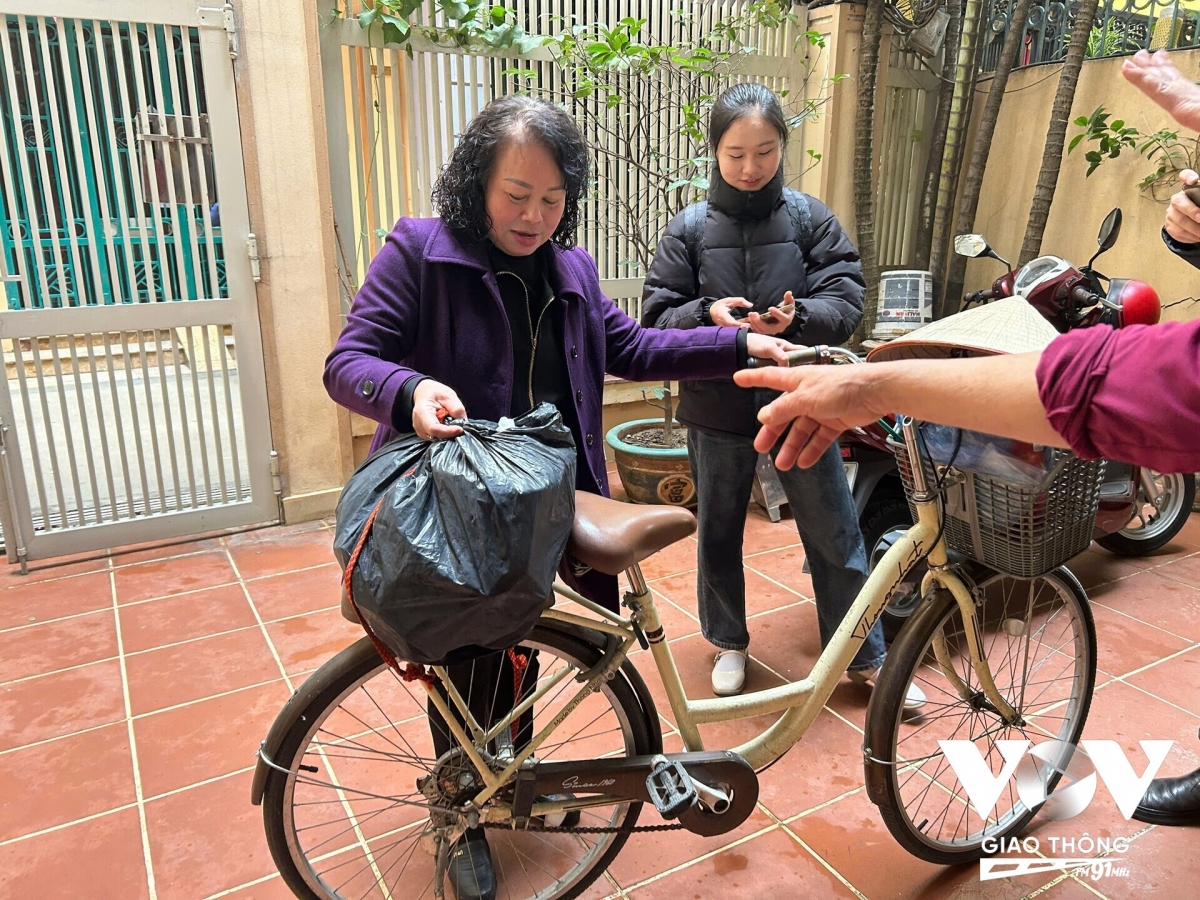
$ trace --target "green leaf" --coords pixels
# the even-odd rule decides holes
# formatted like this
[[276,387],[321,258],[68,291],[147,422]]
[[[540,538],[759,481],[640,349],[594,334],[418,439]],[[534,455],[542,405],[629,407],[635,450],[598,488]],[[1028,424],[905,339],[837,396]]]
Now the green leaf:
[[361,28],[366,29],[370,27],[375,22],[379,15],[379,8],[370,8],[358,14],[357,20]]
[[376,228],[373,233],[376,238],[382,239],[386,238],[389,233],[388,229],[380,228]]
[[439,5],[449,18],[461,21],[467,19],[472,11],[469,3],[459,0],[439,0]]
[[620,105],[622,101],[622,96],[615,94],[611,94],[606,97],[606,108],[610,110]]
[[502,24],[506,21],[507,11],[504,7],[496,6],[491,9],[489,15],[493,23],[498,24]]
[[691,186],[699,190],[707,191],[709,188],[709,181],[707,177],[703,175],[696,175],[689,179],[688,182]]
[[1093,150],[1085,154],[1085,159],[1097,166],[1102,161],[1103,157],[1100,151]]
[[546,43],[547,39],[541,36],[524,33],[515,41],[515,45],[521,54],[527,54]]
[[1084,132],[1074,137],[1069,144],[1068,149],[1068,153],[1072,152],[1086,136]]
[[1125,127],[1125,121],[1118,119],[1111,122],[1109,126],[1112,130],[1117,131],[1122,131]]
[[389,14],[385,14],[381,17],[383,21],[383,38],[385,43],[401,44],[409,40],[411,29],[410,23],[403,19]]

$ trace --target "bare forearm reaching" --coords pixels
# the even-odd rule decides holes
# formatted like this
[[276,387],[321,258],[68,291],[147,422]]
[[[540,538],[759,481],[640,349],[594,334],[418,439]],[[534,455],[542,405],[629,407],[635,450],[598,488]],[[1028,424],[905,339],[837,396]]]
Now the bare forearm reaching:
[[1049,423],[1039,397],[1036,373],[1041,353],[1034,353],[969,359],[920,360],[852,366],[807,367],[792,369],[759,369],[736,373],[737,384],[788,391],[759,412],[762,427],[755,444],[760,453],[769,450],[786,431],[787,436],[776,460],[780,468],[810,467],[842,432],[888,414],[901,413],[925,421],[1010,437],[1044,445],[1067,447],[1066,442]]

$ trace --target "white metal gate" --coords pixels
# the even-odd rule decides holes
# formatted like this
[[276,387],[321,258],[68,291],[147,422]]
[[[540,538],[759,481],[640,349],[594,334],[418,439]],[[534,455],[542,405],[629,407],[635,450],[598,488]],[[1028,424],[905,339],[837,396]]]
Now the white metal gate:
[[3,223],[0,269],[6,301],[0,317],[6,376],[0,395],[0,433],[6,503],[0,504],[8,559],[20,561],[278,519],[271,474],[271,444],[253,270],[254,240],[249,227],[232,61],[237,52],[231,7],[199,8],[193,0],[0,0],[0,117],[5,129],[0,164]]

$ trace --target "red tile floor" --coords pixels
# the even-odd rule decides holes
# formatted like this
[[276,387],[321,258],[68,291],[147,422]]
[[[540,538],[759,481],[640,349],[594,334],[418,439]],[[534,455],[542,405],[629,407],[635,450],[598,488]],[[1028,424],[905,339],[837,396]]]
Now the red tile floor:
[[[125,551],[0,575],[0,898],[282,898],[290,895],[273,871],[258,810],[248,802],[255,749],[296,682],[360,634],[337,614],[338,568],[332,560],[330,524],[318,522]],[[1196,896],[1200,837],[1195,830],[1149,827],[1123,820],[1103,789],[1086,812],[1066,823],[1039,823],[1034,833],[1131,837],[1126,876],[1091,879],[1049,874],[980,884],[977,866],[949,869],[916,861],[893,841],[862,788],[861,735],[868,693],[845,681],[801,744],[763,775],[759,809],[734,833],[710,840],[682,833],[634,837],[590,896],[637,900],[724,897],[1045,897],[1049,898]],[[1094,548],[1073,564],[1095,602],[1101,672],[1085,737],[1117,739],[1140,771],[1138,739],[1175,739],[1163,771],[1178,774],[1200,763],[1200,514],[1171,546],[1152,558],[1127,562]],[[753,510],[745,523],[752,640],[751,688],[800,676],[818,653],[816,619],[794,526],[787,520],[775,525]],[[693,695],[705,696],[711,650],[698,634],[695,595],[695,540],[688,539],[650,559],[643,567],[660,601],[679,666]],[[735,741],[753,722],[713,729],[713,741]],[[668,745],[679,747],[678,735],[665,718]]]

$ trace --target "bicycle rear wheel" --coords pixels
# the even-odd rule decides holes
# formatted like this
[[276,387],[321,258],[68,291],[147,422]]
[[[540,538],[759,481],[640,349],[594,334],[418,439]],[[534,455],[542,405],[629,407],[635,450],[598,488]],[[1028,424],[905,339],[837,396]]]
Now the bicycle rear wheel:
[[[1095,682],[1096,648],[1094,625],[1086,594],[1070,571],[1062,568],[1032,580],[991,573],[974,588],[982,648],[1000,695],[1021,715],[1016,723],[1008,726],[986,699],[970,662],[962,616],[950,592],[941,590],[926,600],[892,646],[871,700],[866,727],[867,783],[892,836],[915,856],[940,864],[957,864],[980,859],[984,840],[1017,834],[1036,813],[1022,802],[1011,778],[988,816],[980,817],[938,745],[940,740],[971,740],[993,773],[1001,771],[1004,761],[996,745],[999,740],[1031,740],[1034,744],[1053,739],[1075,744],[1084,728]],[[951,668],[966,685],[968,697],[961,696],[934,655],[937,636],[943,636]],[[910,684],[917,684],[928,698],[918,713],[904,713],[903,700]],[[1050,774],[1045,781],[1047,796],[1058,782],[1058,774]]]
[[[454,749],[436,759],[422,685],[403,681],[383,663],[365,637],[312,675],[327,684],[300,714],[278,750],[264,795],[264,821],[268,843],[280,873],[296,896],[313,900],[365,900],[371,898],[421,900],[435,896],[436,867],[434,827],[461,820],[451,809],[478,790],[478,778],[466,756]],[[627,838],[629,833],[554,833],[489,827],[486,832],[502,897],[518,900],[571,900],[604,872]],[[567,761],[648,754],[662,743],[656,726],[622,673],[575,706],[535,753],[540,761]],[[538,650],[538,684],[566,674],[534,707],[534,732],[564,710],[581,688],[573,676],[598,662],[602,651],[580,636],[542,623],[522,646]],[[639,817],[640,802],[582,809],[577,827],[632,827]],[[510,803],[511,789],[502,789],[490,804]]]

